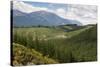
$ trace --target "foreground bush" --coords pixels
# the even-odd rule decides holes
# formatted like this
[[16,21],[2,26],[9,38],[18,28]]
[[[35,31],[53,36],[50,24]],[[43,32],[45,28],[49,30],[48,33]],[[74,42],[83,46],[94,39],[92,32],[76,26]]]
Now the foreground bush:
[[25,65],[33,65],[46,64],[52,64],[59,63],[55,61],[56,60],[51,59],[46,56],[44,56],[40,53],[33,49],[30,49],[23,46],[19,44],[13,43],[13,60],[12,61],[14,66]]

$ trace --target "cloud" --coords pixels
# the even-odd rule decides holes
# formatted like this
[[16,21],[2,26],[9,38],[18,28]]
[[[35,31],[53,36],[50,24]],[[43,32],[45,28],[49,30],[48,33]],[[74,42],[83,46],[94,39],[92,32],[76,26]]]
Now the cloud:
[[92,24],[90,23],[94,24],[97,23],[97,6],[94,6],[90,5],[92,6],[88,5],[69,5],[67,13],[66,18],[73,19],[77,20],[81,22],[85,25],[88,24]]
[[61,17],[66,18],[66,13],[67,13],[65,9],[63,8],[58,8],[53,12],[56,14]]
[[66,11],[64,9],[60,8],[56,10],[58,13],[65,13]]
[[21,1],[13,1],[13,9],[18,10],[22,12],[29,13],[36,11],[43,10],[47,10],[49,8],[41,7],[36,7],[32,5],[25,3]]
[[[34,4],[32,5],[30,4],[25,2],[25,3],[21,1],[13,1],[13,9],[14,9],[27,13],[38,11],[43,10],[55,13],[56,14],[61,17],[65,18],[66,19],[78,20],[79,21],[83,24],[85,25],[88,24],[92,23],[93,24],[97,23],[97,6],[87,5],[70,5],[72,4],[68,5],[66,6],[68,7],[58,7],[54,9],[50,9],[50,8],[46,6],[42,7],[44,6],[40,7],[42,6],[38,7],[37,8]],[[51,4],[52,8],[53,8],[54,5]],[[67,10],[65,9],[63,8],[67,8]]]

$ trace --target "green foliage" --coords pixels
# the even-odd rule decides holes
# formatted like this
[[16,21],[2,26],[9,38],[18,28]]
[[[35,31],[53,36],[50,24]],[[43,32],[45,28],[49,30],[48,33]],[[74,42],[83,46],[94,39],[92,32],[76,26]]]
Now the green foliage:
[[84,32],[81,32],[77,35],[72,37],[69,39],[67,39],[67,43],[70,44],[71,48],[72,48],[72,52],[76,61],[96,61],[97,59],[97,29],[95,25],[94,27],[92,27],[83,31]]
[[46,56],[44,56],[40,53],[33,49],[28,48],[23,46],[19,44],[13,43],[13,61],[12,59],[13,63],[14,66],[25,65],[31,65],[36,64],[34,65],[38,64],[36,65],[41,64],[50,64],[59,63],[55,61],[56,60],[51,59]]
[[[68,32],[64,32],[64,31],[58,29],[46,28],[14,28],[13,35],[14,39],[13,37],[13,42],[21,44],[27,47],[27,48],[34,49],[39,52],[43,54],[43,56],[47,56],[61,63],[77,62],[90,61],[96,61],[97,59],[97,36],[96,31],[97,33],[96,26],[92,27],[94,26],[87,26],[87,27],[77,30]],[[66,38],[57,38],[55,37],[59,35],[66,35]]]

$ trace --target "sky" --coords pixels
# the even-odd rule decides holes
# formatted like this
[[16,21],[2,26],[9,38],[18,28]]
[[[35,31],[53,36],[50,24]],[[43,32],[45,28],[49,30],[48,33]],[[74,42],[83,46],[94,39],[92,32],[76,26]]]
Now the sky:
[[38,2],[24,1],[14,1],[13,4],[13,9],[19,10],[26,13],[29,13],[37,11],[43,10],[54,13],[63,18],[67,19],[76,20],[80,22],[84,25],[91,24],[96,24],[97,22],[97,6],[91,5],[86,5],[72,4],[62,4],[58,3],[60,4],[56,3],[48,3]]

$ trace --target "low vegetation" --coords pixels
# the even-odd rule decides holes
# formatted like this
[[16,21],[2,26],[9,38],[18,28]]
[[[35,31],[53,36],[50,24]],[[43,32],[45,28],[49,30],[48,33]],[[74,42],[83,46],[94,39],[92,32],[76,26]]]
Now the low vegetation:
[[[46,56],[51,58],[56,61],[60,63],[64,63],[79,62],[92,61],[96,61],[97,59],[97,33],[96,33],[97,31],[96,26],[87,26],[87,27],[80,29],[79,29],[72,31],[66,32],[63,30],[55,28],[54,29],[52,28],[14,28],[13,31],[13,42],[16,43],[20,44],[28,48],[33,49],[34,49],[39,52],[42,53],[43,56]],[[28,54],[28,52],[30,53],[31,51],[26,50],[24,50],[20,48],[21,51],[25,51],[25,52],[27,51]],[[66,37],[55,37],[57,36],[61,36],[59,35],[63,35]],[[46,60],[44,61],[43,59],[42,63],[47,62],[46,61]],[[44,64],[48,64],[51,63],[52,65],[52,62],[48,62],[50,63],[46,63]],[[17,50],[14,48],[13,46],[13,50]],[[34,63],[31,59],[30,61]],[[20,60],[23,58],[24,58],[23,56]],[[16,62],[20,63],[19,61]],[[16,55],[13,56],[16,57]],[[23,59],[22,63],[24,61]],[[14,63],[16,60],[15,58],[15,60]],[[41,63],[37,63],[40,64],[41,64]]]
[[13,64],[14,66],[27,65],[31,65],[35,64],[33,65],[44,64],[50,64],[53,63],[51,64],[59,63],[54,60],[50,58],[47,57],[49,56],[44,56],[40,53],[33,49],[31,49],[19,44],[13,43]]

